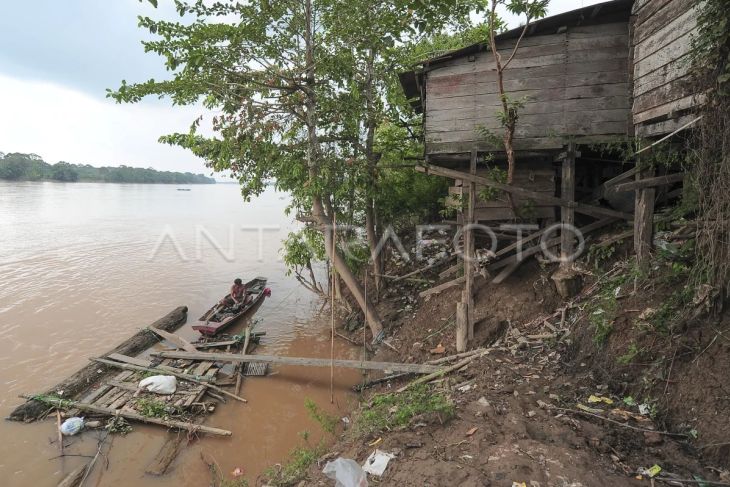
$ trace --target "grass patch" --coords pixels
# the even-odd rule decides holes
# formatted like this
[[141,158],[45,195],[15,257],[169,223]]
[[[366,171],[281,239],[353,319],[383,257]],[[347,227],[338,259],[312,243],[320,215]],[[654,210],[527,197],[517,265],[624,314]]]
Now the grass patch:
[[455,414],[455,409],[453,404],[444,394],[432,392],[428,386],[422,385],[407,390],[402,393],[395,393],[379,395],[373,398],[371,403],[364,407],[356,422],[356,432],[362,435],[368,435],[383,431],[405,426],[416,416],[432,413],[437,414],[442,421],[450,420]]
[[636,357],[642,352],[634,342],[629,347],[626,353],[618,357],[617,362],[622,365],[627,365],[633,362]]
[[267,480],[268,484],[278,487],[282,487],[292,485],[304,480],[307,476],[307,472],[310,466],[316,462],[318,458],[326,453],[324,442],[320,442],[319,444],[313,447],[308,445],[300,446],[295,448],[291,451],[287,460],[283,465],[279,464],[273,466],[266,469],[264,476]]
[[331,415],[324,411],[311,399],[307,398],[305,401],[305,405],[310,417],[320,425],[324,431],[334,435],[338,421],[337,417]]

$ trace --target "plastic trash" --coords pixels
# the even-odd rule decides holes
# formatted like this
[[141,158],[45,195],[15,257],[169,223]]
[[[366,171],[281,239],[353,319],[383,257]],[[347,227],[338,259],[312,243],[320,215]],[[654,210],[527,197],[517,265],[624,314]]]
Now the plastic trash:
[[72,436],[78,433],[82,430],[84,426],[84,422],[83,418],[77,417],[71,417],[64,421],[60,427],[61,433],[66,436]]
[[367,475],[357,462],[351,459],[347,459],[341,457],[329,462],[324,467],[323,472],[327,477],[336,481],[335,487],[368,487]]
[[165,395],[170,395],[175,393],[177,384],[175,376],[168,376],[158,375],[149,377],[148,377],[140,381],[138,387],[147,391]]
[[390,460],[395,457],[395,455],[376,449],[366,460],[363,466],[363,470],[368,473],[378,476],[382,476]]

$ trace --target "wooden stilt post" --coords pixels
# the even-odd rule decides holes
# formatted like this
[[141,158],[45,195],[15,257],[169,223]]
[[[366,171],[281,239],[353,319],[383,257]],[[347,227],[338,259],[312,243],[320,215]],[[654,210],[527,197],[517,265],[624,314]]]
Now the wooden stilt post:
[[[462,301],[466,304],[468,340],[473,340],[474,336],[474,291],[473,291],[475,256],[475,244],[474,231],[471,228],[464,233],[465,251],[465,276],[466,280],[465,289],[465,299]],[[470,225],[475,223],[476,185],[474,181],[469,181],[467,217],[465,224]],[[477,158],[477,149],[472,149],[470,160],[470,175],[476,176]]]
[[[635,203],[634,238],[634,245],[638,264],[642,269],[648,266],[652,246],[654,206],[656,194],[656,189],[653,187],[647,187],[636,190]],[[637,181],[643,178],[654,176],[654,167],[638,172],[636,176]]]
[[[561,193],[561,198],[571,201],[575,201],[575,161],[576,155],[574,142],[569,142],[562,164]],[[570,263],[567,261],[574,252],[574,240],[575,236],[572,231],[563,229],[561,232],[561,267],[567,267]],[[575,226],[575,214],[573,208],[561,206],[561,224]]]

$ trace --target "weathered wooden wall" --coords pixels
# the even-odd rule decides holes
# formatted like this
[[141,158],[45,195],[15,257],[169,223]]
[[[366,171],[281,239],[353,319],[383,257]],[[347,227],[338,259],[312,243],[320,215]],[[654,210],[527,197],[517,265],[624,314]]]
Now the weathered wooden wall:
[[633,50],[634,66],[633,73],[634,81],[633,94],[634,98],[632,110],[636,136],[645,137],[654,136],[672,132],[691,119],[690,109],[698,102],[690,85],[688,55],[691,49],[691,36],[696,27],[696,21],[698,4],[697,0],[636,0],[633,9]]
[[[556,185],[555,171],[552,165],[541,162],[525,162],[520,163],[515,173],[514,184],[520,187],[541,193],[554,197]],[[496,199],[487,201],[477,196],[485,187],[481,185],[476,185],[475,221],[484,221],[507,220],[514,218],[513,212],[505,194],[496,190]],[[455,180],[454,186],[449,188],[450,199],[446,205],[461,209],[461,203],[467,196],[468,190],[462,180]],[[531,216],[538,218],[555,218],[555,206],[531,205],[530,210]],[[488,168],[480,167],[476,171],[477,176],[489,177]],[[516,196],[514,205],[518,208],[522,208],[526,201]]]
[[[525,98],[516,130],[515,148],[519,150],[556,149],[563,147],[567,135],[590,141],[606,140],[609,136],[626,135],[631,124],[629,69],[629,28],[628,21],[585,26],[568,26],[562,33],[528,36],[523,39],[517,54],[505,72],[505,88],[512,98]],[[500,124],[497,114],[501,108],[496,81],[496,72],[492,52],[483,50],[475,54],[464,55],[427,67],[425,74],[425,134],[427,154],[444,154],[470,151],[474,147],[483,150],[498,149],[479,133],[480,126],[498,133]],[[498,45],[504,57],[508,56],[515,40],[501,40]]]

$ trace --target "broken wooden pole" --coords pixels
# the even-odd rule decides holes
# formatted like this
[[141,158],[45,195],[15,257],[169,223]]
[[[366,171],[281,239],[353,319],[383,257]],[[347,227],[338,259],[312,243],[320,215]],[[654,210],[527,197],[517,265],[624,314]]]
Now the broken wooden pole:
[[[236,377],[235,394],[239,396],[242,382],[243,374],[243,362],[237,364],[235,368]],[[241,354],[246,355],[251,335],[250,324],[245,330],[245,336],[243,345],[241,350]]]
[[[474,294],[473,286],[474,282],[475,244],[474,229],[470,227],[475,224],[476,184],[473,179],[468,181],[468,199],[467,216],[464,237],[464,245],[465,255],[464,259],[465,279],[465,295],[462,299],[466,305],[467,327],[467,340],[473,340],[474,336],[474,302],[473,298]],[[474,148],[471,152],[470,163],[470,175],[476,176],[477,160],[478,151]]]
[[[640,268],[648,268],[650,261],[650,256],[652,247],[653,229],[654,206],[656,193],[656,189],[652,187],[645,187],[636,191],[635,202],[634,241],[634,245],[637,261]],[[636,178],[638,182],[644,177],[651,177],[654,173],[654,167],[637,173]]]
[[485,355],[489,352],[485,350],[481,353],[469,356],[456,364],[443,368],[436,372],[424,376],[413,381],[397,390],[398,393],[403,392],[413,386],[425,383],[443,376],[448,373],[461,369],[476,359]]
[[[100,381],[105,378],[110,369],[106,366],[97,364],[88,364],[69,377],[46,390],[40,395],[57,395],[59,391],[63,391],[63,398],[73,398],[78,396]],[[102,356],[107,356],[113,353],[131,356],[135,355],[158,343],[157,337],[150,333],[147,329],[143,329],[110,351]],[[7,419],[15,421],[35,421],[47,411],[46,407],[36,401],[28,401],[12,411]],[[174,331],[185,323],[187,316],[187,306],[180,306],[155,322],[152,326],[165,331]]]
[[464,283],[466,279],[465,276],[463,276],[423,291],[419,293],[419,297],[423,298],[435,294],[437,294],[445,290],[458,285]]
[[[284,357],[265,355],[248,355],[217,353],[168,351],[170,352],[153,352],[153,355],[165,358],[196,360],[206,360],[232,363],[245,362],[259,362],[298,366],[329,367],[331,363],[330,359],[318,358]],[[383,370],[395,372],[409,372],[423,374],[429,374],[441,369],[431,365],[365,361],[351,360],[333,360],[336,367],[370,370]]]
[[468,334],[467,304],[463,302],[458,302],[456,305],[456,350],[460,353],[466,350]]
[[[574,248],[574,240],[575,236],[573,230],[575,222],[575,214],[574,209],[568,206],[561,206],[561,266],[565,267],[573,260]],[[561,197],[566,200],[571,201],[575,201],[575,146],[573,142],[570,142],[567,148],[566,155],[562,162]]]
[[[108,365],[126,370],[130,370],[156,373],[162,375],[172,375],[181,379],[201,385],[217,391],[238,401],[246,403],[247,400],[229,392],[208,382],[205,382],[194,376],[177,372],[167,369],[148,367],[142,367],[130,364],[116,362],[99,358],[91,358],[92,361]],[[183,353],[194,353],[192,352],[180,352]]]
[[612,217],[627,220],[633,220],[633,215],[608,208],[572,201],[542,193],[494,181],[482,176],[473,176],[464,172],[433,165],[427,166],[415,166],[416,171],[456,179],[475,182],[477,184],[493,188],[510,193],[522,199],[531,199],[540,204],[572,207],[576,212],[599,218]]
[[675,174],[653,177],[649,177],[626,183],[616,185],[615,191],[619,192],[623,192],[635,190],[640,190],[646,188],[668,185],[683,181],[686,177],[686,173],[673,173]]
[[[67,400],[63,400],[64,406],[68,408],[75,408],[81,410],[114,417],[119,416],[128,419],[145,423],[160,425],[170,428],[179,429],[194,433],[198,432],[221,436],[231,436],[231,431],[181,421],[173,420],[166,420],[154,417],[143,416],[143,415],[125,410],[113,409],[75,401]],[[47,401],[37,399],[32,396],[21,396],[27,399],[38,401],[46,406],[53,405],[53,399]]]
[[190,352],[198,351],[196,347],[186,340],[179,336],[157,328],[153,326],[149,326],[149,330],[168,341],[172,343],[176,346]]

